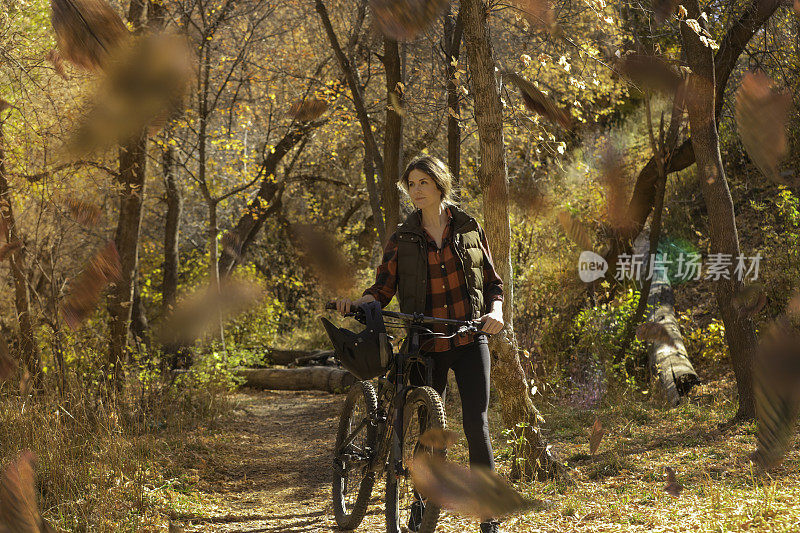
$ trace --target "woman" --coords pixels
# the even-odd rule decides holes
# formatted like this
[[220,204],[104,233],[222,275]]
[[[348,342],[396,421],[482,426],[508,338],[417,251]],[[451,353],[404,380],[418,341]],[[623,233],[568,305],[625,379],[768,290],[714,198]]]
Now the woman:
[[[398,182],[417,208],[388,240],[374,285],[365,290],[362,297],[352,302],[346,298],[337,299],[337,310],[344,315],[352,306],[377,300],[385,308],[396,292],[402,312],[459,320],[479,319],[485,332],[492,334],[501,331],[504,325],[502,310],[503,296],[502,281],[495,271],[484,232],[476,220],[452,203],[452,178],[446,166],[436,157],[420,156],[410,163]],[[495,469],[487,418],[490,383],[490,356],[486,336],[456,336],[449,338],[420,338],[420,350],[434,354],[433,388],[444,397],[448,371],[453,369],[461,398],[464,430],[468,443],[470,462]],[[488,519],[481,524],[481,533],[499,533],[498,522]],[[452,334],[447,325],[433,328],[437,333]],[[411,374],[412,381],[419,385],[423,376]]]

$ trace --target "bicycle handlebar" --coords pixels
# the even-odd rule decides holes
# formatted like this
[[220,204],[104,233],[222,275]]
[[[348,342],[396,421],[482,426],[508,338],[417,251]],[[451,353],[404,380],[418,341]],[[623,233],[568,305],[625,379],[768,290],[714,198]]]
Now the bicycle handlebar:
[[[386,317],[402,320],[410,325],[433,324],[444,324],[467,328],[469,329],[468,333],[483,334],[489,336],[493,334],[477,329],[475,325],[478,321],[477,320],[467,321],[439,318],[426,316],[419,313],[410,314],[381,310],[381,314]],[[351,304],[351,311],[344,314],[344,316],[349,316],[358,319],[357,314],[362,311],[359,305]],[[337,310],[336,302],[329,302],[325,304],[325,310]]]

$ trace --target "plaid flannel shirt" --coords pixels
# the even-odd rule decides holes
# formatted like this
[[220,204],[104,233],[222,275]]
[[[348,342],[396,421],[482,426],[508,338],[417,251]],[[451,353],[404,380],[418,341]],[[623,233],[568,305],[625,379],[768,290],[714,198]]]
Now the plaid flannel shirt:
[[[424,315],[433,317],[460,320],[466,320],[469,307],[469,301],[465,276],[456,255],[452,240],[452,214],[447,207],[448,220],[443,232],[441,249],[439,249],[430,233],[426,230],[428,257],[428,274],[427,295]],[[377,269],[376,282],[362,293],[372,295],[385,309],[397,291],[397,255],[398,251],[397,232],[391,235],[386,245],[381,264]],[[494,267],[489,248],[483,228],[478,224],[481,246],[484,254],[483,269],[483,285],[484,299],[487,311],[491,310],[493,301],[503,301],[503,284]],[[422,351],[440,352],[471,343],[475,340],[474,335],[456,336],[446,339],[439,338],[431,339],[421,335],[420,344]],[[451,326],[442,324],[431,328],[435,332],[450,335],[455,331]]]

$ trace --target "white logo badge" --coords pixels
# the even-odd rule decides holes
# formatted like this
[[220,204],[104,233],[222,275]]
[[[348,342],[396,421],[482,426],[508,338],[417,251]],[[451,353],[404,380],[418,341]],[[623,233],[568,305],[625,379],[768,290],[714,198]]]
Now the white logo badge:
[[579,263],[578,267],[580,279],[586,283],[590,283],[603,277],[608,269],[608,263],[603,257],[591,251],[583,251],[579,258]]

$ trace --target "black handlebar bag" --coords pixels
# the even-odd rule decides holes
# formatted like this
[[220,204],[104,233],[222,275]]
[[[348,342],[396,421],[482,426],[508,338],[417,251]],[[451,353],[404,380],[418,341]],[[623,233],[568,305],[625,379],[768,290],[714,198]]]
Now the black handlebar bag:
[[321,320],[334,347],[335,355],[342,365],[346,369],[360,380],[368,380],[386,374],[392,354],[392,347],[387,335],[379,301],[374,301],[359,305],[364,315],[364,323],[366,327],[363,331],[357,334],[349,330],[337,327],[323,316]]

